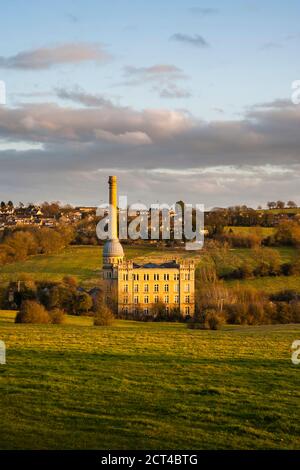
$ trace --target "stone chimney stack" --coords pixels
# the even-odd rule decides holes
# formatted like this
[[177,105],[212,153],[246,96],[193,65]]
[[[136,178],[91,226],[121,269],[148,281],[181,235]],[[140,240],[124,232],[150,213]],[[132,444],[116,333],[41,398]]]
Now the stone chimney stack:
[[111,207],[112,214],[111,227],[111,239],[114,240],[118,239],[117,226],[117,177],[115,176],[110,176],[109,179],[109,203]]

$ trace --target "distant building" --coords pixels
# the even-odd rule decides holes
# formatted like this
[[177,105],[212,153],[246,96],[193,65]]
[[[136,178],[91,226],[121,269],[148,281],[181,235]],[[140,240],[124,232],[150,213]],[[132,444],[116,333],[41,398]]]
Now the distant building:
[[183,316],[193,316],[195,309],[194,287],[195,283],[195,267],[193,261],[182,262],[174,260],[159,264],[151,263],[140,265],[124,258],[124,252],[117,233],[117,180],[115,176],[110,176],[109,185],[110,203],[112,207],[111,238],[105,242],[103,250],[103,275],[105,296],[107,300],[112,299],[117,302],[118,314],[137,313],[141,311],[145,314],[150,314],[158,303],[163,304],[167,312],[173,309],[178,309]]

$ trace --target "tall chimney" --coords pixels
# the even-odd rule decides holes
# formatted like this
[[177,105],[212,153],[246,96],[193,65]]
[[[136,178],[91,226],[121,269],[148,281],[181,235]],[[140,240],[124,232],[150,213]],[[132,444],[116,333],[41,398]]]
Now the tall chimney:
[[117,177],[115,176],[109,176],[109,202],[111,209],[111,239],[114,240],[118,239],[117,226]]

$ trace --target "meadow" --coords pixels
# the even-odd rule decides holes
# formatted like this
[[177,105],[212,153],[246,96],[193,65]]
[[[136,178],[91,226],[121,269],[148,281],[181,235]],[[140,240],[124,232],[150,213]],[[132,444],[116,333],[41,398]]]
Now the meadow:
[[221,331],[188,330],[184,324],[140,323],[119,320],[111,327],[102,328],[92,326],[92,319],[87,317],[68,317],[64,325],[14,325],[14,312],[1,311],[0,316],[0,339],[5,341],[7,348],[7,365],[0,365],[0,402],[1,416],[0,449],[269,449],[300,449],[300,428],[299,413],[300,381],[299,366],[292,365],[290,348],[293,341],[300,338],[300,325],[278,325],[258,327],[225,326]]
[[[39,281],[43,280],[54,281],[60,281],[66,276],[72,276],[76,278],[81,285],[90,289],[101,282],[102,255],[102,246],[69,246],[63,252],[53,255],[39,255],[30,257],[28,260],[0,266],[0,284],[5,284],[10,281],[16,281],[21,280],[28,276],[34,280]],[[135,246],[124,246],[125,255],[129,259],[133,259],[138,263],[146,262],[149,260],[159,262],[176,258],[190,258],[194,259],[196,265],[200,262],[202,254],[201,251],[193,252],[186,251],[183,249],[162,248],[151,245],[137,245]],[[300,290],[300,276],[278,276],[274,277],[268,277],[249,279],[241,281],[225,281],[229,285],[234,285],[238,283],[255,287],[268,293],[278,292],[285,289]],[[225,265],[231,266],[233,264],[239,262],[247,262],[251,256],[251,250],[244,248],[237,248],[235,249],[230,249],[224,260]],[[296,250],[288,247],[280,247],[275,249],[277,249],[281,257],[282,264],[292,261],[296,254]]]

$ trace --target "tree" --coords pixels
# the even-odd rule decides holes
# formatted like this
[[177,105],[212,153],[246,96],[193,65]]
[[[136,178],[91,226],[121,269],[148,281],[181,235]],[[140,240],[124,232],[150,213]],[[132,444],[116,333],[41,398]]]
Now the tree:
[[297,208],[297,204],[293,201],[291,200],[287,202],[287,207],[292,208]]
[[22,304],[18,313],[15,320],[16,323],[38,323],[36,324],[50,323],[51,320],[49,314],[43,306],[37,302],[33,300],[25,300]]
[[300,246],[300,224],[295,221],[289,220],[285,220],[280,222],[274,235],[275,240],[278,244]]
[[104,303],[100,303],[97,305],[97,309],[95,313],[94,322],[94,326],[110,326],[113,322],[114,320],[114,316],[110,308],[103,302]]
[[42,228],[37,234],[39,249],[42,254],[52,254],[60,252],[65,246],[65,243],[63,238],[59,233],[52,229],[46,228]]
[[285,207],[285,202],[280,200],[279,199],[276,203],[276,208],[279,209],[284,209]]
[[80,292],[77,296],[76,298],[75,311],[77,315],[80,315],[86,313],[92,309],[93,305],[93,301],[90,295],[85,292]]
[[14,256],[15,260],[21,261],[26,259],[29,255],[37,254],[38,248],[37,242],[35,236],[31,233],[27,231],[16,231],[5,238],[5,244],[14,250],[15,254]]
[[270,210],[276,208],[276,202],[272,201],[268,202],[267,201],[267,206]]

